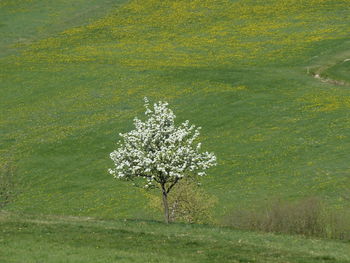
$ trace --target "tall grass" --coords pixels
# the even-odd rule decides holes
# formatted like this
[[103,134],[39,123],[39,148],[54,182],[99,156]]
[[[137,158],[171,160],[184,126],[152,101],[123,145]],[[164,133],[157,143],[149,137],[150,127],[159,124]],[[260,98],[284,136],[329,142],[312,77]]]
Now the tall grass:
[[301,235],[335,239],[350,240],[350,211],[330,209],[325,206],[319,198],[313,197],[309,197],[296,202],[276,201],[271,202],[263,208],[247,210],[243,209],[234,210],[224,218],[224,224],[240,229],[289,234],[297,234]]

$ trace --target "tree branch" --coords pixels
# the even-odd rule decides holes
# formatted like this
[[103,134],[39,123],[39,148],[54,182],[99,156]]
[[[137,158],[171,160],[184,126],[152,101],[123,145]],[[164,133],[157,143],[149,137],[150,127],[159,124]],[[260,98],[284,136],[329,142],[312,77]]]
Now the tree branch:
[[171,184],[167,190],[167,193],[171,192],[170,191],[178,181],[179,179],[179,177],[176,177],[175,181]]

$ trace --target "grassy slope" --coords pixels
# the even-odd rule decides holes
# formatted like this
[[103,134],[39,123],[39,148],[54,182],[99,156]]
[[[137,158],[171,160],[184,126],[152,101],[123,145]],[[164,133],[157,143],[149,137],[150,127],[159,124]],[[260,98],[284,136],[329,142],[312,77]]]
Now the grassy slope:
[[268,234],[261,234],[236,231],[226,228],[215,228],[203,226],[174,224],[166,225],[161,223],[140,221],[98,221],[91,218],[57,217],[44,217],[39,218],[23,217],[19,218],[7,215],[0,215],[0,226],[1,230],[0,243],[0,261],[5,262],[87,262],[270,262],[296,262],[300,263],[325,262],[350,262],[350,254],[349,245],[341,242],[301,238]]
[[46,3],[36,0],[2,0],[0,4],[1,14],[0,29],[0,56],[4,56],[15,51],[19,46],[27,44],[60,32],[70,27],[85,24],[106,14],[106,10],[116,7],[118,3],[122,3],[122,0],[118,1],[104,0],[100,1],[92,0],[87,0],[67,1],[63,0]]
[[[346,206],[340,195],[349,181],[350,120],[349,116],[350,92],[348,88],[321,83],[306,74],[306,67],[314,64],[317,56],[330,56],[335,52],[346,51],[350,21],[347,15],[349,11],[348,0],[234,1],[169,1],[150,0],[146,1],[131,1],[115,9],[111,1],[80,1],[72,6],[70,1],[58,1],[42,4],[37,1],[19,1],[14,7],[1,1],[1,38],[2,56],[0,60],[1,94],[1,162],[13,161],[17,167],[17,173],[21,181],[21,193],[9,209],[35,213],[78,215],[125,218],[154,217],[148,214],[142,192],[127,184],[113,181],[106,171],[111,165],[107,155],[113,150],[117,134],[131,128],[132,117],[142,114],[142,97],[147,96],[152,100],[168,100],[180,120],[188,119],[203,128],[204,147],[218,154],[219,166],[211,171],[211,176],[202,180],[204,187],[219,198],[220,202],[216,209],[218,216],[235,207],[258,205],[270,197],[297,198],[308,195],[320,195],[334,205]],[[86,12],[82,10],[94,10],[98,2],[99,12]],[[38,4],[45,10],[38,17]],[[31,39],[22,42],[19,38]]]

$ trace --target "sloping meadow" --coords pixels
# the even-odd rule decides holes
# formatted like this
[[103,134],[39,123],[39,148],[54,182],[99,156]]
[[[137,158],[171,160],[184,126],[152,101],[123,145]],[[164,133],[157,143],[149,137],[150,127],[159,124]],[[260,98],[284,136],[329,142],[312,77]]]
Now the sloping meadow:
[[[219,217],[237,206],[257,206],[271,198],[295,199],[310,195],[322,196],[329,204],[340,207],[349,205],[343,197],[349,182],[350,89],[323,83],[307,75],[307,67],[317,58],[330,53],[347,40],[350,24],[348,0],[294,0],[240,1],[218,0],[171,1],[145,0],[127,2],[117,7],[106,8],[105,15],[89,22],[72,24],[57,33],[57,28],[38,40],[12,45],[16,52],[0,57],[1,95],[1,162],[15,167],[18,189],[16,198],[7,208],[21,211],[46,213],[128,218],[155,218],[147,209],[147,199],[141,190],[119,181],[113,181],[107,170],[112,164],[107,155],[114,149],[118,132],[125,132],[132,128],[132,118],[143,114],[142,99],[145,95],[152,101],[167,100],[180,121],[187,120],[202,127],[203,148],[217,153],[219,165],[202,182],[205,189],[219,199],[216,212]],[[62,4],[61,11],[69,6]],[[3,36],[12,37],[5,32]]]

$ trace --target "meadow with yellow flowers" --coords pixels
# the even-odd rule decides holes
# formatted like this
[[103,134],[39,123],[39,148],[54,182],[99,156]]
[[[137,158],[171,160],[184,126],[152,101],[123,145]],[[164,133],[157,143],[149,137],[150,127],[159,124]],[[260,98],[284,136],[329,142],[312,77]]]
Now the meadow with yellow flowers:
[[[13,227],[20,227],[18,215],[30,218],[40,215],[60,217],[81,217],[108,220],[159,220],[162,216],[151,211],[143,190],[113,179],[106,170],[112,165],[108,155],[114,148],[119,134],[131,130],[133,117],[143,115],[143,99],[146,95],[151,102],[167,101],[176,114],[179,123],[185,120],[202,127],[201,138],[204,150],[213,151],[217,155],[218,163],[201,182],[203,189],[216,198],[214,223],[219,224],[227,213],[242,207],[253,208],[260,207],[273,199],[294,201],[311,196],[319,197],[329,207],[336,209],[350,209],[350,202],[346,199],[350,191],[350,105],[349,0],[150,0],[79,0],[75,1],[1,0],[0,5],[0,111],[1,133],[0,164],[2,173],[7,173],[9,166],[13,172],[15,189],[13,199],[2,209],[6,215],[1,222],[10,222],[7,218],[14,218]],[[293,254],[279,261],[268,257],[259,262],[327,262],[321,255],[318,261],[308,254],[300,261],[293,261]],[[216,257],[202,258],[202,252],[198,252],[197,262],[224,262],[225,258]],[[330,258],[341,262],[350,262],[350,255],[339,252]],[[181,226],[174,226],[173,234],[181,239]],[[125,253],[120,260],[125,263],[132,259]],[[118,221],[111,229],[122,228],[123,221]],[[17,251],[15,245],[9,243],[8,251]],[[79,226],[74,223],[72,233],[78,233]],[[156,262],[156,256],[149,254],[149,262]],[[200,234],[203,226],[190,230]],[[166,261],[175,262],[170,252]],[[46,232],[35,225],[36,233]],[[192,247],[201,247],[197,238]],[[10,261],[12,253],[8,252],[5,262]],[[241,256],[248,262],[255,262],[252,258]],[[111,257],[100,262],[116,262]],[[164,241],[163,250],[172,245]],[[27,224],[36,224],[34,219],[28,219]],[[147,231],[154,233],[152,222]],[[58,226],[52,223],[44,227],[51,228]],[[72,257],[70,262],[89,262],[76,260]],[[110,238],[111,232],[100,235]],[[243,262],[233,258],[231,262]],[[274,245],[282,241],[271,241]],[[78,249],[75,253],[84,253]]]

